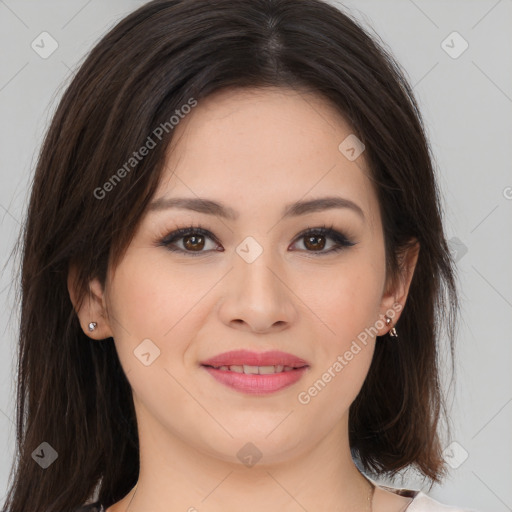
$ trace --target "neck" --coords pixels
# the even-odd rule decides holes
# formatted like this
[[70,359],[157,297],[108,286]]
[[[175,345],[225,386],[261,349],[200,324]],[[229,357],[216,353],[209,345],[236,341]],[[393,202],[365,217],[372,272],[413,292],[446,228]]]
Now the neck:
[[[348,442],[348,418],[339,424],[313,448],[292,457],[280,453],[279,458],[263,453],[261,458],[252,466],[204,452],[181,441],[179,437],[172,435],[149,415],[143,415],[144,421],[139,421],[140,461],[140,471],[137,486],[116,505],[109,508],[106,512],[141,512],[145,510],[156,512],[166,512],[171,509],[192,512],[207,508],[209,512],[222,512],[240,510],[247,512],[275,511],[292,512],[307,510],[327,510],[339,512],[369,511],[372,487],[369,481],[359,472],[352,459]],[[240,440],[237,446],[246,446],[248,455],[257,455],[252,445]]]

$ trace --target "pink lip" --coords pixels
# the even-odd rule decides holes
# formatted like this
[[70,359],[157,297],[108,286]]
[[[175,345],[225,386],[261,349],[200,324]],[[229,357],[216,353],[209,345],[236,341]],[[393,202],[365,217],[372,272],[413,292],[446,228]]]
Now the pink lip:
[[[302,377],[309,367],[306,361],[291,354],[278,351],[272,351],[260,353],[243,350],[238,350],[221,354],[202,362],[201,365],[219,382],[240,392],[251,394],[265,394],[275,392],[296,383]],[[273,366],[280,365],[294,367],[294,370],[265,375],[239,373],[227,370],[222,370],[212,367],[231,366],[231,365],[266,366]]]
[[238,373],[227,370],[221,370],[210,367],[203,366],[217,381],[231,388],[244,393],[260,395],[275,392],[287,387],[297,382],[307,370],[307,366],[290,371],[263,375]]
[[216,366],[214,367],[237,365],[264,366],[278,365],[289,366],[297,368],[305,366],[308,366],[308,362],[291,354],[279,351],[269,351],[261,353],[244,350],[236,350],[221,354],[200,363],[205,366]]

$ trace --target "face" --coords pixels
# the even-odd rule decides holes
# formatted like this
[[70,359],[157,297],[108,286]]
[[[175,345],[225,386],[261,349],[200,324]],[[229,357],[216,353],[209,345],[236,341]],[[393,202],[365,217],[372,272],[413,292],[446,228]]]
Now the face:
[[[107,315],[99,328],[99,338],[113,336],[119,357],[131,385],[140,428],[159,432],[170,444],[184,446],[239,464],[242,459],[239,450],[249,442],[264,454],[266,463],[286,460],[310,450],[331,433],[346,434],[349,407],[358,394],[370,366],[376,337],[390,330],[381,319],[403,298],[407,290],[386,291],[384,240],[376,193],[370,181],[363,153],[355,160],[347,158],[338,146],[353,132],[341,116],[319,96],[272,88],[263,90],[224,91],[204,99],[177,125],[160,186],[120,264],[109,272],[105,289],[95,288]],[[246,360],[248,372],[279,371],[273,375],[247,375],[238,373],[241,368],[214,370],[201,364],[211,358],[235,350],[247,350],[258,354],[279,350],[303,362],[284,360],[303,369],[258,368],[278,365],[281,359]],[[177,198],[190,200],[205,199],[218,205],[188,210],[186,202],[170,204]],[[320,198],[332,198],[331,202],[307,203]],[[240,367],[240,361],[232,359],[231,364]]]

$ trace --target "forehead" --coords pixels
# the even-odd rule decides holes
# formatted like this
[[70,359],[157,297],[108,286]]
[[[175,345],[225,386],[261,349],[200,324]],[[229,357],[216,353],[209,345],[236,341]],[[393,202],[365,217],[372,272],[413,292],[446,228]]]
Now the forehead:
[[364,210],[370,225],[374,225],[378,215],[377,199],[363,153],[355,160],[348,159],[339,147],[341,143],[354,135],[351,127],[336,109],[321,96],[289,89],[267,88],[224,90],[202,99],[190,113],[183,117],[174,129],[173,139],[168,149],[165,169],[155,197],[201,197],[229,203],[241,215],[261,215],[262,208],[275,209],[275,213],[281,213],[283,204],[309,198],[338,195],[356,202]]

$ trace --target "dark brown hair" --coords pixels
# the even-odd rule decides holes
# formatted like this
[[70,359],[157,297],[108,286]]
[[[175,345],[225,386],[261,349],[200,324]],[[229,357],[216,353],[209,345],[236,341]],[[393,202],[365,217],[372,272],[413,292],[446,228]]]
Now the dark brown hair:
[[[403,70],[376,37],[370,36],[351,16],[319,0],[155,0],[144,5],[114,26],[90,52],[62,97],[45,138],[37,164],[27,216],[18,244],[22,243],[17,408],[17,452],[5,508],[11,512],[63,512],[89,501],[93,493],[107,507],[123,498],[137,482],[139,466],[137,427],[131,392],[111,338],[93,343],[82,330],[68,294],[67,279],[70,263],[77,265],[81,299],[88,295],[88,280],[97,276],[103,283],[109,267],[119,263],[159,182],[173,129],[163,131],[162,140],[101,199],[96,192],[147,142],[147,138],[193,97],[197,102],[220,89],[275,86],[313,92],[328,100],[346,119],[366,148],[365,154],[378,195],[384,231],[387,275],[394,279],[399,275],[401,252],[415,239],[421,247],[406,306],[397,324],[400,340],[397,344],[385,334],[377,344],[367,379],[350,409],[350,444],[354,455],[369,473],[392,477],[403,468],[416,468],[432,482],[439,482],[446,472],[442,457],[441,420],[448,417],[440,382],[440,342],[447,339],[452,368],[457,305],[454,264],[443,232],[441,208],[431,153],[418,106]],[[49,442],[59,457],[48,469],[43,469],[32,459],[32,452],[43,442]]]

